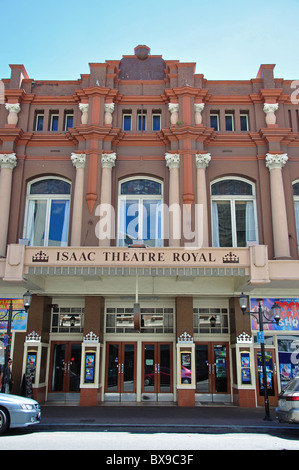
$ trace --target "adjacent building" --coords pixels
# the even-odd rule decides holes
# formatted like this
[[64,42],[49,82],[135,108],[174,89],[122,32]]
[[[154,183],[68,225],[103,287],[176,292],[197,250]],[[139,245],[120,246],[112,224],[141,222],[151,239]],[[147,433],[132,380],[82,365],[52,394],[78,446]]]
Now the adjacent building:
[[[6,327],[4,315],[12,298],[14,311],[11,350],[13,357],[14,392],[18,393],[23,376],[28,371],[32,377],[34,397],[41,402],[74,403],[89,405],[110,402],[172,402],[182,406],[225,402],[254,408],[263,403],[259,326],[254,316],[243,315],[238,303],[241,292],[248,296],[250,311],[256,311],[258,299],[263,299],[264,311],[271,320],[271,307],[275,299],[282,308],[279,326],[272,322],[264,325],[264,335],[270,404],[276,404],[278,391],[298,371],[299,323],[299,107],[295,80],[274,77],[274,65],[261,65],[255,79],[225,81],[206,79],[202,73],[195,73],[195,63],[185,63],[151,54],[148,46],[139,45],[132,55],[123,55],[121,59],[89,64],[89,73],[69,81],[33,80],[22,65],[11,65],[11,77],[3,80],[4,102],[0,107],[0,204],[1,208],[0,259],[1,334],[3,351]],[[22,295],[28,288],[33,295],[28,315],[22,311]]]

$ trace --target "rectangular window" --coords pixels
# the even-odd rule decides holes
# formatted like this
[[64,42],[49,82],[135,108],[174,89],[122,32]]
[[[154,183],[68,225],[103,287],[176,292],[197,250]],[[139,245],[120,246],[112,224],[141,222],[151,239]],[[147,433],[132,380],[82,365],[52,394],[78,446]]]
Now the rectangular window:
[[210,127],[214,128],[215,131],[219,131],[219,113],[215,112],[211,112],[210,115]]
[[155,131],[160,131],[161,129],[161,113],[153,113],[152,116],[152,130]]
[[146,112],[142,111],[138,111],[137,116],[137,130],[140,131],[145,131],[146,129]]
[[233,113],[225,113],[225,130],[228,131],[234,131],[234,117]]
[[44,115],[43,113],[39,112],[37,112],[35,116],[35,131],[43,131]]
[[132,129],[132,114],[127,113],[123,113],[123,130],[126,131],[131,131]]
[[49,130],[52,131],[58,131],[58,128],[59,116],[58,112],[51,112],[50,115],[50,121],[49,126],[50,124]]
[[249,117],[248,113],[242,113],[241,111],[240,116],[240,130],[243,131],[249,131]]
[[66,112],[64,116],[64,130],[67,131],[68,129],[73,127],[73,121],[74,117],[73,113],[69,112]]

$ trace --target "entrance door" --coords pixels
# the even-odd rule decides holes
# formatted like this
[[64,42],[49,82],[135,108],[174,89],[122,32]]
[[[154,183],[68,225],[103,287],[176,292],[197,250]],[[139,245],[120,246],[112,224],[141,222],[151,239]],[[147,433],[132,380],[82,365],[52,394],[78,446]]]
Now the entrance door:
[[107,343],[106,360],[106,372],[105,395],[105,400],[110,401],[136,401],[136,343],[130,343],[115,342],[111,343]]
[[196,343],[196,390],[198,401],[222,402],[230,401],[230,383],[229,372],[228,343],[209,343]]
[[173,388],[172,347],[172,343],[143,343],[143,353],[142,384],[142,401],[173,401]]
[[[277,375],[276,370],[275,351],[272,349],[265,349],[265,358],[267,381],[267,385],[269,404],[271,406],[276,406],[278,402],[278,398]],[[255,350],[255,354],[256,372],[257,404],[260,406],[264,405],[264,386],[263,382],[262,359],[260,350]]]
[[51,347],[51,357],[48,400],[66,401],[79,400],[80,398],[80,381],[81,359],[81,343],[61,342],[54,342]]

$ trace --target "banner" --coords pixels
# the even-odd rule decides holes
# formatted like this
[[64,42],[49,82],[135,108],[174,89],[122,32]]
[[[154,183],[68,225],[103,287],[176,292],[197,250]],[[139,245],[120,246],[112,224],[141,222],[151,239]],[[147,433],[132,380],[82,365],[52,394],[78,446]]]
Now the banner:
[[[19,299],[12,299],[13,312],[12,315],[12,322],[11,331],[26,331],[27,327],[27,313],[24,309],[24,302],[23,298]],[[6,331],[7,327],[8,313],[11,299],[6,299],[0,298],[0,332]]]
[[[264,330],[293,331],[299,331],[299,299],[282,299],[268,298],[266,299],[262,299],[262,307],[266,317],[274,322],[272,323],[264,323]],[[259,330],[258,315],[258,299],[251,299],[250,304],[250,312],[257,312],[257,318],[251,316],[252,324],[252,330]],[[273,318],[273,314],[271,310],[272,307],[275,302],[281,307],[280,320],[279,325],[277,325]]]

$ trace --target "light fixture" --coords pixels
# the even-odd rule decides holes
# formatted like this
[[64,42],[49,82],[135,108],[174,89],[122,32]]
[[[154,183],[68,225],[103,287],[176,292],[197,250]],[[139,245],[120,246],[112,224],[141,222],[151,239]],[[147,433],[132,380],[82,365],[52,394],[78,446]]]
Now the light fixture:
[[31,304],[32,296],[32,295],[27,289],[27,291],[23,296],[24,308],[26,311],[27,312]]
[[247,307],[247,297],[242,291],[242,293],[239,297],[239,301],[240,307],[243,313],[244,314],[245,314]]
[[210,324],[211,328],[214,328],[216,325],[216,317],[214,316],[213,315],[210,319]]
[[275,301],[271,309],[272,313],[273,313],[273,317],[277,325],[278,327],[279,325],[280,318],[281,312],[281,308],[276,301]]

